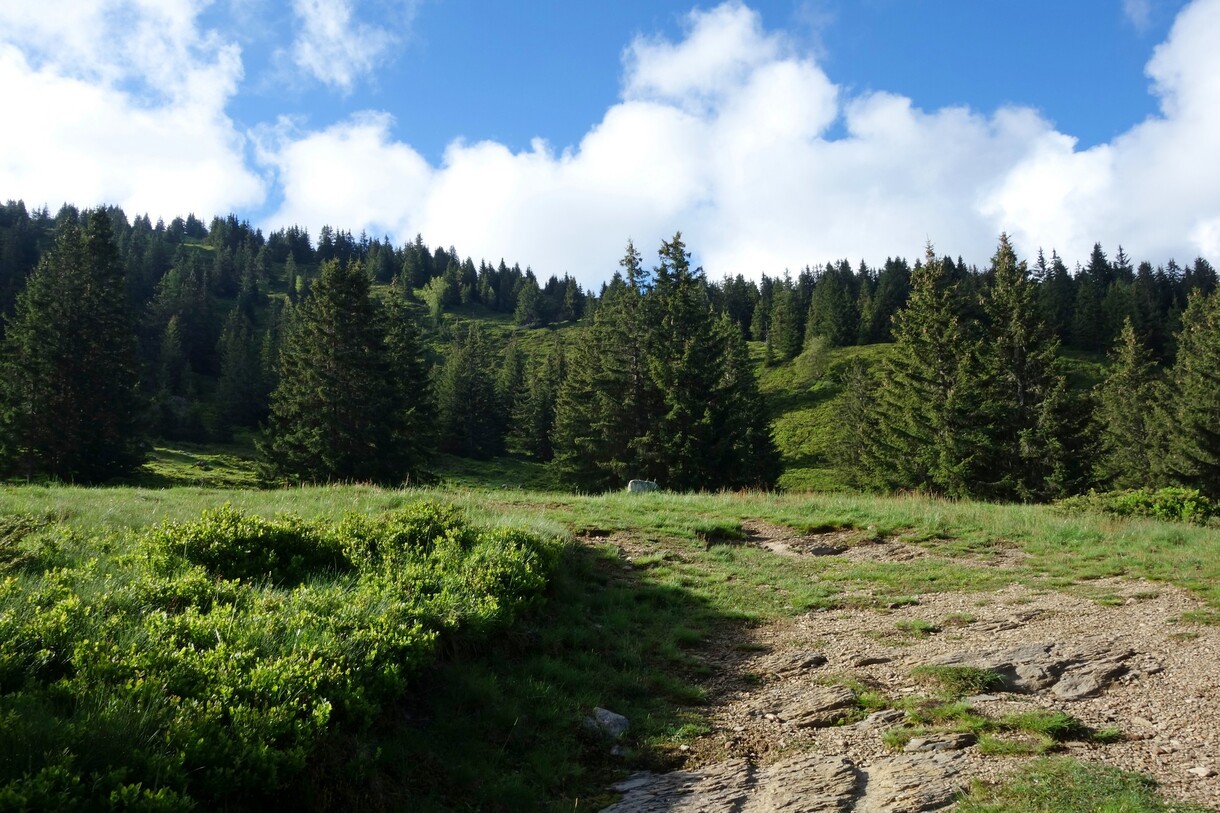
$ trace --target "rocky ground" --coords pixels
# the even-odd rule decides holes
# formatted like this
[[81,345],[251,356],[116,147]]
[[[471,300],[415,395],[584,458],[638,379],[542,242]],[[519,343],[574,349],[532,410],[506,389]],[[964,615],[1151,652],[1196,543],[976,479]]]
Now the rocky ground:
[[[882,744],[885,731],[901,724],[906,713],[892,708],[864,716],[858,701],[862,694],[901,701],[930,691],[912,676],[912,669],[931,664],[967,665],[990,669],[1004,677],[1003,688],[968,698],[974,709],[992,718],[1029,709],[1062,710],[1094,730],[1117,729],[1120,739],[1110,743],[1066,742],[1057,752],[1152,776],[1166,798],[1220,807],[1220,627],[1178,622],[1183,613],[1203,606],[1189,594],[1166,584],[1117,579],[1089,584],[1105,603],[1068,593],[1034,590],[1016,583],[996,592],[928,594],[915,603],[890,609],[817,612],[753,630],[749,640],[721,641],[709,656],[721,677],[712,685],[712,732],[686,748],[686,769],[671,774],[636,774],[617,787],[623,798],[609,811],[921,811],[950,807],[955,794],[973,780],[994,781],[1030,757],[982,755],[971,736],[934,735],[910,741],[902,752]],[[841,534],[801,537],[781,529],[749,525],[753,542],[781,556],[829,555],[857,559],[901,560],[932,555],[926,549],[893,541],[851,545]],[[1014,548],[1008,558],[990,566],[1012,566],[1022,555]]]

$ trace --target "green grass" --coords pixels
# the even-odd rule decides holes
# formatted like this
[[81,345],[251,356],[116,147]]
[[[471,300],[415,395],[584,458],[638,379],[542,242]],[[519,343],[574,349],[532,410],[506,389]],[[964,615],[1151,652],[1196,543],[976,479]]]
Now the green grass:
[[[248,514],[271,520],[282,513],[328,524],[349,512],[369,517],[429,498],[455,504],[475,523],[525,528],[542,536],[585,535],[590,541],[568,546],[547,590],[545,603],[530,606],[511,626],[478,643],[455,636],[442,639],[436,661],[413,678],[410,691],[380,714],[367,732],[335,742],[311,767],[300,793],[312,807],[408,806],[420,810],[597,809],[608,783],[635,769],[664,770],[679,763],[679,747],[706,731],[709,678],[750,681],[750,675],[719,674],[705,655],[714,641],[744,654],[762,645],[748,643],[752,627],[823,608],[886,607],[914,602],[926,592],[980,592],[1018,582],[1036,589],[1085,589],[1099,575],[1125,575],[1172,582],[1193,591],[1211,606],[1182,620],[1202,624],[1220,616],[1220,530],[1164,522],[915,497],[885,498],[845,494],[609,494],[592,496],[499,487],[511,474],[523,485],[530,467],[508,469],[473,465],[460,485],[400,490],[357,485],[263,490],[211,486],[167,488],[0,486],[0,580],[62,561],[96,559],[100,580],[121,570],[127,540],[164,521],[185,521],[227,503]],[[1050,748],[1070,720],[985,718],[955,698],[977,693],[978,675],[942,673],[929,681],[949,680],[934,696],[903,700],[910,723],[889,736],[896,741],[922,730],[971,730],[992,753],[1037,753]],[[749,519],[802,530],[853,529],[872,538],[896,537],[925,548],[930,555],[900,563],[851,561],[843,557],[785,557],[749,545],[740,528]],[[597,705],[622,713],[632,720],[621,757],[585,733],[579,722]],[[963,617],[903,622],[909,636],[973,621]],[[863,685],[858,693],[863,712],[895,705],[891,699]],[[1016,548],[1026,554],[1002,571],[987,566],[997,551]],[[1085,732],[1094,742],[1115,732]]]
[[1146,777],[1105,766],[1086,764],[1063,758],[1048,758],[1034,761],[1020,769],[1013,779],[997,787],[975,786],[954,808],[961,813],[1079,813],[1083,811],[1103,813],[1206,813],[1206,808],[1187,804],[1166,802],[1157,795],[1155,783]]
[[959,697],[979,694],[1003,688],[1004,678],[996,671],[967,666],[926,665],[914,668],[911,672],[912,676],[919,680],[933,685],[948,696]]

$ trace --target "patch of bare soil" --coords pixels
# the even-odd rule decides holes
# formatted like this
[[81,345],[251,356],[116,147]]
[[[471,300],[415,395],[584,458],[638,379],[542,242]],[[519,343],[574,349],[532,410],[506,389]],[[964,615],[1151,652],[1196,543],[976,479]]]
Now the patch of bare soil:
[[[882,734],[902,718],[899,712],[883,712],[863,721],[836,712],[835,686],[867,687],[894,699],[926,691],[910,674],[915,667],[936,663],[983,664],[1012,675],[1012,687],[970,700],[976,709],[991,717],[1033,709],[1063,710],[1095,729],[1117,728],[1124,738],[1111,744],[1066,743],[1062,751],[1083,760],[1116,766],[1154,777],[1167,798],[1220,807],[1220,627],[1178,622],[1182,614],[1203,606],[1193,596],[1172,586],[1139,580],[1112,579],[1089,583],[1107,602],[1014,584],[994,592],[924,594],[916,604],[889,610],[829,610],[781,621],[715,642],[705,657],[719,672],[710,687],[712,732],[688,747],[685,771],[658,777],[634,776],[614,810],[689,809],[764,809],[768,796],[832,766],[824,781],[850,787],[841,809],[930,810],[944,808],[952,796],[921,796],[913,790],[934,785],[908,769],[931,770],[957,790],[972,779],[997,780],[1027,757],[985,756],[967,739],[925,756],[897,754],[882,744]],[[865,542],[844,532],[808,537],[758,524],[749,524],[750,541],[778,554],[884,558],[895,562],[930,554],[914,544]],[[784,810],[824,809],[799,805]]]

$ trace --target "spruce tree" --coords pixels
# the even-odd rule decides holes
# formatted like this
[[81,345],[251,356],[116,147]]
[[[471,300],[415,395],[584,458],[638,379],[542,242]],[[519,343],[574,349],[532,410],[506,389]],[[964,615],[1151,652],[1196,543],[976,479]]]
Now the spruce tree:
[[739,326],[723,313],[715,324],[717,338],[721,345],[720,379],[710,397],[714,443],[711,453],[712,475],[703,487],[712,488],[770,488],[775,484],[782,470],[779,454],[773,438],[766,404],[759,390],[755,372],[744,336]]
[[1177,338],[1177,357],[1171,373],[1172,411],[1168,442],[1168,466],[1170,475],[1181,485],[1198,489],[1213,499],[1220,499],[1220,293],[1204,294],[1195,291],[1190,297]]
[[1162,463],[1159,438],[1163,436],[1158,417],[1161,388],[1156,364],[1151,353],[1139,339],[1130,319],[1124,323],[1111,355],[1111,365],[1105,380],[1097,388],[1097,417],[1100,434],[1100,452],[1097,467],[1098,480],[1110,487],[1123,489],[1148,487],[1157,484]]
[[889,489],[917,489],[955,496],[965,495],[974,439],[970,434],[968,389],[963,382],[963,356],[973,340],[971,326],[961,318],[965,307],[957,282],[948,277],[943,261],[937,258],[930,243],[923,263],[913,270],[908,305],[894,316],[895,346],[887,357],[879,377],[873,411],[875,453],[863,458],[868,468],[859,474],[871,485]]
[[664,469],[665,488],[686,491],[717,487],[721,475],[712,449],[716,439],[716,429],[708,394],[716,391],[722,354],[705,288],[701,269],[693,269],[681,235],[677,233],[672,240],[664,242],[658,252],[660,263],[656,270],[654,286],[648,298],[648,312],[652,327],[649,338],[649,374],[660,395],[660,411],[649,425],[644,440],[646,459]]
[[370,279],[358,261],[344,265],[333,259],[322,264],[320,275],[303,302],[296,309],[280,351],[278,385],[271,397],[271,418],[259,445],[265,475],[273,479],[296,481],[365,481],[397,484],[410,478],[418,468],[412,411],[427,391],[405,392],[396,380],[395,357],[390,348],[395,335],[384,311],[370,295]]
[[479,459],[486,459],[504,453],[504,430],[501,408],[496,386],[494,355],[477,321],[457,336],[437,374],[435,387],[436,391],[440,445],[443,450],[457,455]]
[[989,499],[1030,501],[1052,496],[1057,450],[1074,447],[1069,428],[1057,420],[1062,411],[1058,403],[1067,397],[1065,380],[1058,370],[1057,359],[1058,344],[1041,319],[1025,262],[1019,262],[1006,234],[1002,234],[988,273],[990,284],[982,300],[983,321],[979,338],[967,360],[962,383],[972,418],[969,431],[975,438],[965,486],[970,495]]
[[67,481],[96,482],[131,473],[142,461],[143,404],[138,391],[138,362],[134,318],[127,304],[124,274],[105,209],[90,211],[83,231],[72,218],[61,221],[53,247],[43,256],[16,302],[13,314],[5,319],[5,340],[0,385],[0,467],[12,474],[29,477],[47,476]]

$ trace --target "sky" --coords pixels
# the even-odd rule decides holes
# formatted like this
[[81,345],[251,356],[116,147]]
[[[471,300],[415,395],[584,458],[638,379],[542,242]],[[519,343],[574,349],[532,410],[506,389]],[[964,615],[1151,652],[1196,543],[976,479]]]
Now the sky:
[[608,279],[630,239],[648,256],[678,230],[709,277],[775,275],[842,258],[878,265],[890,256],[920,257],[926,245],[983,266],[1006,231],[1023,257],[1056,250],[1070,266],[1087,258],[1094,243],[1155,263],[1220,260],[1220,0],[759,0],[698,5],[670,0],[518,0],[0,0],[0,199],[23,199],[29,207],[112,204],[153,219],[235,213],[267,232],[296,223],[316,236],[322,224],[405,243],[419,233],[429,245],[455,246],[462,256],[529,265],[541,276],[570,273],[588,287]]

